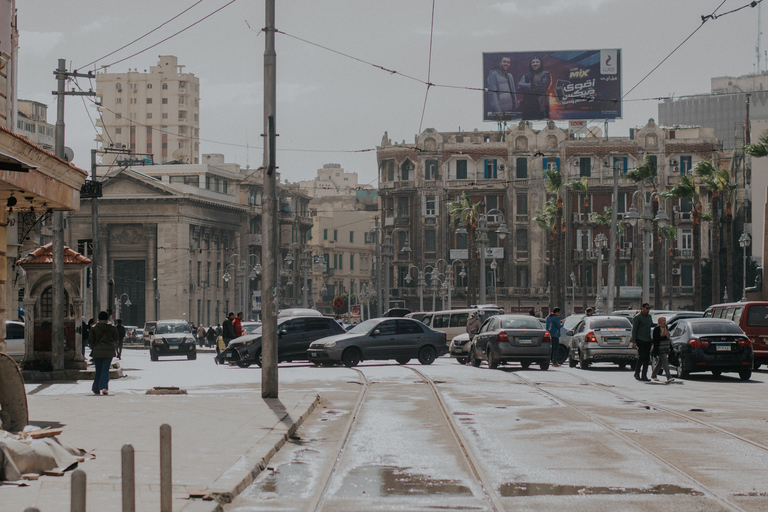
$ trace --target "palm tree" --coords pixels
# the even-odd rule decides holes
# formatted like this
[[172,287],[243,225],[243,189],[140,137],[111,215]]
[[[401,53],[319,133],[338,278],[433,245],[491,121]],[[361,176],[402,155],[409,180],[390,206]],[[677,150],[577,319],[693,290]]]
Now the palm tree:
[[589,243],[587,235],[587,221],[589,205],[588,184],[588,179],[585,177],[581,179],[569,182],[568,184],[574,193],[583,194],[582,234],[581,236],[582,244],[581,281],[583,300],[583,310],[587,309],[587,287],[589,283],[586,282],[586,274],[588,247]]
[[726,259],[727,281],[734,293],[734,298],[737,286],[734,282],[734,273],[733,257],[735,249],[732,230],[733,228],[733,213],[732,208],[735,191],[737,187],[736,183],[730,181],[731,175],[727,169],[721,169],[717,174],[717,178],[716,183],[719,194],[724,200],[725,208],[724,235],[726,244]]
[[[551,278],[555,277],[557,273],[554,264],[556,223],[557,209],[557,198],[552,198],[547,201],[542,209],[534,212],[535,216],[533,219],[539,226],[543,230],[547,232],[549,237],[550,257],[548,258],[549,274]],[[547,298],[549,312],[553,309],[557,303],[552,300],[553,293],[552,292],[553,288],[549,282],[550,294]]]
[[465,191],[460,197],[455,200],[447,203],[447,208],[452,220],[451,224],[454,229],[463,223],[467,233],[467,247],[468,251],[467,260],[469,276],[473,276],[467,280],[467,307],[478,303],[476,296],[477,291],[476,286],[476,280],[479,275],[478,269],[479,263],[475,255],[476,252],[475,245],[476,234],[480,212],[483,202],[473,203],[468,193]]
[[554,305],[561,308],[565,313],[564,294],[564,274],[565,270],[563,266],[564,261],[562,251],[564,234],[562,221],[563,213],[563,200],[562,196],[563,180],[562,175],[559,170],[553,169],[547,169],[543,173],[545,187],[548,192],[556,195],[556,206],[554,230],[554,243],[552,247],[552,252],[554,256],[554,270],[551,291],[554,297]]
[[716,303],[720,302],[720,260],[719,256],[720,240],[720,229],[719,225],[720,215],[718,214],[719,194],[720,189],[719,184],[718,172],[710,161],[701,161],[694,167],[693,172],[709,190],[711,194],[711,202],[712,240],[711,244],[712,248],[711,252],[712,268],[712,302]]
[[[653,192],[657,192],[657,168],[651,157],[646,157],[644,164],[628,172],[627,177],[632,181],[636,183],[645,182],[649,183]],[[654,279],[654,307],[660,309],[663,301],[662,292],[662,280],[659,278]],[[658,276],[662,276],[663,254],[661,249],[653,251],[653,266],[654,274]],[[654,238],[654,249],[661,246],[663,239],[656,220],[653,223],[652,235]],[[655,220],[655,218],[659,208],[658,195],[653,195],[652,215]],[[651,302],[646,297],[644,300]]]
[[[694,202],[694,206],[692,210],[693,224],[693,262],[694,286],[701,289],[701,225],[702,207],[700,199],[700,192],[699,187],[692,175],[685,174],[680,177],[680,182],[672,189],[662,193],[663,197],[676,199],[689,198]],[[702,304],[701,293],[694,292],[694,310],[701,310]]]
[[[665,240],[670,242],[669,255],[669,262],[673,261],[674,257],[674,244],[677,237],[677,229],[673,226],[667,226],[661,229],[662,237]],[[669,299],[667,309],[673,309],[673,295],[672,291],[673,289],[672,282],[671,265],[667,265],[669,270],[666,275],[667,281],[668,295]]]

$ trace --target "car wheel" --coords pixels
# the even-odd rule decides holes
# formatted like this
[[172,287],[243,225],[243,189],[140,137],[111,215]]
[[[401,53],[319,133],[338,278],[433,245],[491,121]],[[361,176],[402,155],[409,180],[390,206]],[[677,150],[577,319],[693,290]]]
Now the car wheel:
[[522,360],[521,365],[523,369],[527,369],[529,368],[531,363],[528,361],[523,361]]
[[316,361],[311,361],[312,364],[316,367],[320,367],[321,365],[321,363]]
[[150,355],[151,361],[158,361],[158,356],[154,351],[150,349]]
[[539,362],[540,370],[545,371],[549,369],[550,365],[550,361],[548,360],[542,360]]
[[459,357],[461,358],[457,358],[457,362],[462,365],[465,365],[467,362],[467,358],[463,358]]
[[490,369],[497,369],[498,367],[498,361],[493,358],[492,355],[490,348],[489,348],[486,355],[487,356],[486,358],[488,362],[488,365]]
[[757,370],[761,367],[761,363],[755,362],[753,364],[753,370]]
[[262,359],[262,352],[263,351],[259,350],[256,355],[255,360],[256,360],[256,364],[260,367],[262,367],[263,360]]
[[187,355],[188,360],[196,360],[196,352],[194,352],[192,353]]
[[746,381],[750,380],[752,374],[752,370],[750,369],[740,370],[739,375],[740,379]]
[[474,350],[470,350],[470,362],[471,366],[476,367],[476,368],[480,366],[482,361],[478,358],[477,358],[474,352]]
[[579,365],[581,369],[588,369],[590,363],[585,360],[582,353],[579,353]]
[[572,357],[570,357],[569,360],[569,367],[572,368],[576,367],[578,361],[576,360]]
[[618,363],[618,366],[620,370],[625,370],[626,368],[626,363]]
[[425,365],[429,365],[433,363],[436,358],[436,353],[435,348],[429,345],[421,348],[418,355],[418,359],[420,364]]
[[678,366],[676,366],[676,370],[678,378],[686,378],[688,377],[690,372],[688,371],[683,370],[682,365]]
[[251,366],[251,362],[241,360],[236,362],[237,366],[241,368],[247,368]]
[[712,370],[711,372],[713,376],[718,377],[720,377],[722,373],[720,370]]
[[342,357],[342,363],[347,367],[353,367],[359,364],[361,360],[361,357],[359,349],[355,347],[349,347],[343,352]]
[[401,358],[396,358],[396,362],[401,365],[403,365],[407,364],[410,360],[410,358],[400,357]]
[[558,364],[564,364],[565,360],[568,359],[569,355],[569,349],[565,346],[561,344],[558,350],[558,356],[557,360]]

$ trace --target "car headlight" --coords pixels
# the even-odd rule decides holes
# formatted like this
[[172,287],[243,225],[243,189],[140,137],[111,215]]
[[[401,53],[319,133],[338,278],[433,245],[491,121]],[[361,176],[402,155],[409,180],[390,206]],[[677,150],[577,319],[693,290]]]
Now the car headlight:
[[322,346],[326,348],[336,347],[336,343],[335,341],[331,341],[329,342],[322,343]]

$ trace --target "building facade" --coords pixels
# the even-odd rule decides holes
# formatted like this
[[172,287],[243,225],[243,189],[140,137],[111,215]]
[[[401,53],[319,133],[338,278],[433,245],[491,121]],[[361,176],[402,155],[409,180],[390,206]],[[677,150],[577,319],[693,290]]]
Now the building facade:
[[[512,125],[504,131],[444,132],[428,129],[418,135],[413,143],[392,144],[386,133],[377,151],[382,215],[385,232],[393,234],[394,252],[390,285],[392,298],[404,298],[411,309],[417,309],[419,288],[414,278],[409,284],[405,278],[417,268],[427,275],[437,266],[439,282],[426,284],[427,294],[436,293],[439,300],[451,287],[452,306],[471,299],[468,284],[478,284],[480,271],[485,273],[486,302],[496,302],[508,311],[547,312],[553,307],[554,265],[551,233],[535,220],[549,200],[557,196],[545,188],[544,171],[558,171],[562,177],[564,251],[564,275],[560,282],[568,284],[568,309],[578,311],[596,303],[598,254],[592,242],[599,232],[609,236],[609,227],[604,220],[610,206],[616,208],[620,222],[633,204],[641,211],[651,192],[669,190],[700,161],[722,159],[721,146],[710,129],[664,129],[651,120],[628,137],[603,138],[597,130],[580,139],[550,122],[543,130],[534,130],[527,121]],[[675,239],[661,242],[673,255],[664,268],[652,269],[650,275],[663,277],[662,285],[647,300],[676,307],[690,306],[699,283],[693,283],[692,220],[692,201],[664,199],[662,203],[675,226]],[[639,305],[642,255],[655,249],[642,249],[641,228],[621,224],[616,248],[618,297],[615,309]],[[466,235],[461,235],[448,207],[466,192],[488,224],[485,268],[472,275]],[[636,183],[626,177],[627,172],[643,164],[649,156],[659,172],[654,183]],[[614,168],[619,175],[619,195],[615,203],[612,198]],[[587,185],[586,192],[575,192],[571,182],[580,180]],[[601,270],[603,287],[606,281],[608,257],[606,252]],[[503,238],[496,233],[504,222],[510,234]],[[705,249],[709,239],[707,222],[702,228]],[[407,239],[410,243],[411,253],[400,251]],[[573,272],[574,282],[567,278]]]
[[[175,56],[161,56],[157,66],[151,66],[149,73],[129,69],[126,73],[105,72],[97,73],[96,77],[100,116],[97,124],[103,132],[96,138],[101,148],[115,147],[128,149],[135,159],[151,158],[158,163],[177,162],[191,164],[201,164],[199,157],[200,95],[199,80],[193,73],[184,73]],[[105,156],[105,163],[112,163],[114,155]]]

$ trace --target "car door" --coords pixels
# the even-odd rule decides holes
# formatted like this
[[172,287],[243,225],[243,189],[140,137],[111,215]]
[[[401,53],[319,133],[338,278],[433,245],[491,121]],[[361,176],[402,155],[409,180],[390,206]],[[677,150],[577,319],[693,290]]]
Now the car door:
[[305,318],[295,318],[286,321],[278,327],[278,357],[279,361],[287,360],[290,358],[289,354],[296,352],[296,346],[302,344],[306,335],[305,330]]
[[307,350],[313,341],[329,336],[336,332],[332,328],[331,323],[338,325],[335,321],[330,318],[320,317],[309,317],[304,319],[305,336],[292,345],[291,350],[291,359],[296,360],[302,360],[307,359]]
[[398,328],[397,341],[395,345],[392,349],[394,354],[390,357],[408,357],[413,358],[417,357],[420,347],[425,343],[425,334],[423,328],[418,322],[406,320],[397,320]]
[[486,320],[482,325],[477,334],[474,338],[473,342],[475,346],[475,357],[485,360],[488,343],[491,338],[496,336],[492,333],[499,328],[497,318],[491,317]]
[[[394,357],[397,349],[397,320],[393,319],[381,321],[367,338],[365,342],[361,344],[364,359],[388,359]],[[373,331],[380,331],[374,335]]]

